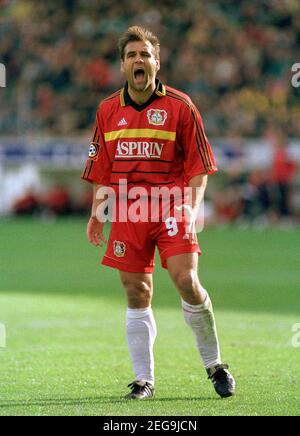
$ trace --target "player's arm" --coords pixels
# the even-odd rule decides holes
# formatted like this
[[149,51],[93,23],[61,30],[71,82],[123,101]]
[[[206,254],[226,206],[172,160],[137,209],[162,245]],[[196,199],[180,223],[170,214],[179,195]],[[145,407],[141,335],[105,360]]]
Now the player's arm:
[[107,242],[103,234],[104,222],[106,221],[101,219],[103,212],[101,205],[108,198],[103,193],[106,188],[109,184],[112,164],[106,145],[104,135],[103,120],[101,104],[97,112],[93,136],[89,152],[89,158],[81,178],[93,184],[93,200],[91,214],[90,218],[88,222],[86,231],[89,242],[96,246],[101,246]]
[[208,175],[217,171],[214,156],[204,130],[203,122],[200,114],[196,107],[191,102],[190,105],[185,107],[183,118],[182,141],[184,148],[184,168],[185,180],[190,188],[189,199],[189,204],[185,211],[188,216],[188,222],[187,237],[192,243],[196,228],[196,221],[200,205],[203,200],[207,182]]
[[100,199],[97,195],[99,189],[103,188],[103,185],[98,184],[93,182],[93,200],[91,214],[90,218],[88,222],[86,231],[89,242],[96,246],[102,247],[103,243],[108,243],[103,234],[104,223],[101,219],[102,210],[101,205],[106,199],[103,195]]
[[198,208],[199,210],[200,205],[204,198],[205,188],[206,190],[208,176],[206,174],[203,174],[192,177],[189,182],[190,192],[191,196],[190,201],[190,205],[193,211],[197,214]]
[[189,182],[189,194],[188,203],[184,207],[184,212],[186,220],[186,234],[185,238],[189,239],[190,243],[194,243],[196,239],[196,222],[200,205],[204,198],[204,195],[207,184],[207,180],[208,176],[204,174],[192,177]]

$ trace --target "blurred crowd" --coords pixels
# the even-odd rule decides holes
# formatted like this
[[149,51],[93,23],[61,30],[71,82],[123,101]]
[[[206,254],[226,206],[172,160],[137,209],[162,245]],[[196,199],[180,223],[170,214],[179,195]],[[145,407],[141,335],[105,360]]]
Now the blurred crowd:
[[291,155],[287,139],[282,133],[276,132],[273,147],[272,157],[268,166],[254,168],[249,171],[242,170],[243,166],[238,162],[243,156],[232,155],[228,158],[233,160],[229,170],[223,174],[210,197],[212,208],[213,221],[218,224],[236,223],[242,225],[252,225],[266,227],[275,225],[292,226],[300,224],[300,204],[298,172],[298,163]]
[[12,206],[11,214],[17,216],[31,216],[51,218],[71,216],[83,216],[90,213],[92,202],[92,190],[85,190],[82,196],[73,196],[71,190],[66,185],[58,184],[42,192],[30,189],[16,200]]
[[158,35],[161,41],[161,54],[162,66],[160,77],[165,83],[188,93],[199,107],[204,116],[207,132],[210,137],[243,136],[262,136],[270,126],[279,125],[289,136],[300,137],[300,90],[291,86],[291,66],[299,61],[300,33],[300,0],[222,0],[214,1],[192,0],[88,0],[34,1],[0,0],[0,61],[7,67],[7,87],[1,90],[0,113],[0,132],[7,134],[39,133],[61,135],[73,135],[85,133],[91,129],[98,102],[122,85],[117,48],[118,37],[129,25],[136,24],[148,27]]

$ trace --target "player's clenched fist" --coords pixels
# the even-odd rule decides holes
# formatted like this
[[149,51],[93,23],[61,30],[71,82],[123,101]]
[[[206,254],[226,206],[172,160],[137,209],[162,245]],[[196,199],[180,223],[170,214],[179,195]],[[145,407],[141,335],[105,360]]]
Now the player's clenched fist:
[[91,217],[88,222],[87,227],[87,237],[90,243],[91,243],[95,246],[99,246],[102,247],[103,243],[107,243],[107,241],[104,236],[103,231],[104,223],[98,221],[96,217]]

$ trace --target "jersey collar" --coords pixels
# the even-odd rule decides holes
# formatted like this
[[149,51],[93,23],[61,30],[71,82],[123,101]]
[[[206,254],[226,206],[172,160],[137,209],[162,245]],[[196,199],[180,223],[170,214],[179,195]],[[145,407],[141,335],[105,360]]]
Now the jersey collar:
[[126,82],[126,83],[120,94],[120,102],[121,106],[127,106],[129,105],[136,109],[136,110],[141,111],[151,104],[156,98],[162,97],[166,95],[166,89],[164,85],[157,79],[156,80],[156,89],[148,100],[148,101],[141,105],[139,105],[132,100],[128,92],[128,82]]

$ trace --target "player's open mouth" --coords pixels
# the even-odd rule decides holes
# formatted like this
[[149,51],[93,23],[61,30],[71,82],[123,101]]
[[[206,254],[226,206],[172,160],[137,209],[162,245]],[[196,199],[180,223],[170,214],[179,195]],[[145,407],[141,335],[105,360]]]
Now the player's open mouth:
[[134,78],[138,81],[140,81],[144,79],[145,75],[145,73],[143,69],[141,68],[139,68],[134,71]]

